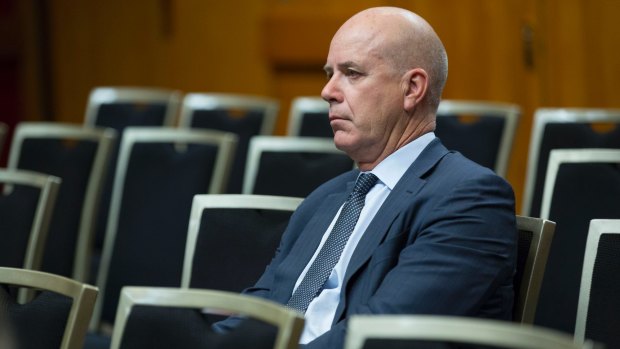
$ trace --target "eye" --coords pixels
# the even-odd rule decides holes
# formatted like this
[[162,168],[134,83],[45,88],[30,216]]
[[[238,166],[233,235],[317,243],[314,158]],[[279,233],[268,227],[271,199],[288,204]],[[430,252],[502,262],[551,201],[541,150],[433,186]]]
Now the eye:
[[354,78],[359,77],[362,75],[359,71],[352,69],[348,69],[345,71],[345,75],[348,77]]

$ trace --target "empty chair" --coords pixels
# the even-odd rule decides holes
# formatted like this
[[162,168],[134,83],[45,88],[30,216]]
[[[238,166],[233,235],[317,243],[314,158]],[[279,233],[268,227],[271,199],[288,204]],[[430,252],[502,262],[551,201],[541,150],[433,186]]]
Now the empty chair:
[[74,278],[81,281],[86,281],[97,209],[99,202],[103,178],[108,162],[108,158],[115,135],[114,130],[101,128],[91,129],[84,128],[79,125],[41,122],[19,123],[15,131],[9,158],[9,168],[30,170],[56,176],[62,179],[63,183],[58,192],[57,205],[52,217],[43,259],[42,270],[56,274]]
[[520,109],[517,105],[484,101],[442,100],[437,111],[436,128],[435,133],[449,149],[458,151],[475,162],[492,169],[501,176],[505,176],[506,174],[516,128],[520,114]]
[[116,318],[116,325],[112,338],[112,349],[134,349],[151,347],[151,343],[157,343],[158,347],[183,348],[210,348],[205,342],[208,335],[208,324],[201,323],[199,312],[207,309],[221,313],[237,314],[275,326],[276,332],[273,349],[297,349],[304,322],[303,315],[282,305],[256,297],[242,295],[235,293],[207,290],[143,287],[125,287],[122,291],[121,299]]
[[514,281],[515,297],[514,302],[515,306],[513,310],[513,320],[517,322],[530,324],[533,323],[536,311],[540,289],[542,283],[547,260],[556,224],[551,221],[533,217],[517,216],[516,219],[519,236],[518,242],[517,265]]
[[558,223],[549,256],[540,294],[535,324],[573,333],[577,309],[579,288],[588,228],[590,220],[597,218],[620,219],[620,149],[554,149],[550,153],[545,182],[541,217]]
[[337,176],[354,168],[356,164],[345,153],[337,149],[331,139],[302,137],[255,136],[250,143],[244,180],[243,193],[248,194],[279,195],[284,196],[305,197],[320,185]]
[[[571,349],[602,348],[593,342],[576,343],[572,336],[557,331],[496,320],[462,317],[423,315],[355,315],[349,321],[344,349],[368,349],[415,348],[423,342],[478,345],[487,348],[539,349]],[[423,344],[420,348],[427,348]]]
[[120,131],[129,126],[173,126],[178,108],[181,95],[179,91],[144,87],[96,87],[91,92],[88,99],[84,124],[90,126],[110,127]]
[[39,269],[46,239],[58,189],[61,182],[60,178],[30,171],[0,169],[0,220],[0,266],[33,269]]
[[540,217],[544,183],[550,151],[554,149],[577,148],[620,148],[620,109],[564,109],[542,108],[535,111],[528,153],[528,159],[521,214]]
[[273,257],[291,215],[301,202],[301,198],[273,196],[232,194],[216,195],[196,195],[193,200],[188,231],[182,282],[182,286],[188,288],[203,288],[239,292],[256,282]]
[[611,220],[595,219],[590,223],[585,252],[580,289],[575,331],[575,336],[580,342],[587,338],[605,344],[607,348],[620,348],[620,343],[620,319],[617,315],[620,311],[620,284],[618,276],[620,272],[620,219]]
[[126,285],[180,286],[189,214],[193,196],[202,193],[220,193],[225,187],[236,139],[235,135],[223,132],[206,130],[187,130],[151,127],[137,127],[125,129],[121,144],[100,271],[96,282],[102,292],[95,310],[93,329],[97,329],[100,321],[108,324],[113,322],[121,288]]
[[251,137],[258,135],[270,135],[274,132],[275,123],[279,107],[279,101],[270,98],[246,95],[214,93],[187,93],[183,99],[179,123],[182,128],[206,128],[235,133],[238,137],[238,144],[235,156],[235,161],[232,168],[227,193],[241,193],[248,147]]
[[[97,288],[57,275],[31,270],[0,267],[0,315],[6,323],[1,327],[11,335],[15,349],[19,348],[56,349],[82,349],[83,343],[97,294]],[[38,291],[35,298],[26,304],[22,304],[15,299],[13,287],[19,287]]]
[[289,116],[287,132],[287,136],[314,137],[320,137],[333,138],[333,131],[330,125],[329,118],[329,104],[322,97],[316,96],[301,96],[293,99],[291,105]]
[[176,117],[179,107],[181,95],[180,91],[166,89],[146,87],[128,87],[111,86],[93,88],[88,98],[83,126],[90,127],[107,127],[116,130],[118,135],[111,150],[109,166],[105,174],[101,197],[101,204],[96,212],[97,224],[95,228],[95,259],[99,259],[102,247],[105,233],[105,226],[107,221],[114,174],[116,170],[119,143],[124,128],[132,126],[150,126],[171,127],[175,125]]

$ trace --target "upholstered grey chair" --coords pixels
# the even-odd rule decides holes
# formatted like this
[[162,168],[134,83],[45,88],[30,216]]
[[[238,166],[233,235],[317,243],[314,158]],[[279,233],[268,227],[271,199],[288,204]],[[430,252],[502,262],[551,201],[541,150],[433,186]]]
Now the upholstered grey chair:
[[[0,267],[0,315],[5,323],[2,327],[8,334],[9,339],[12,343],[1,343],[3,348],[12,348],[63,349],[82,349],[83,343],[97,294],[97,288],[65,277],[43,272],[24,269]],[[15,296],[15,287],[33,290],[36,296],[27,303],[18,302]]]
[[515,295],[513,313],[513,321],[528,324],[533,323],[538,301],[539,294],[556,225],[555,222],[538,218],[522,216],[517,216],[516,218],[519,237],[518,242],[517,265],[514,282]]
[[593,219],[589,227],[582,273],[575,331],[575,336],[578,341],[583,341],[588,338],[605,344],[607,348],[620,348],[620,334],[618,330],[620,323],[618,312],[620,308],[620,282],[618,276],[620,272],[620,219]]
[[235,133],[238,137],[238,144],[229,182],[226,193],[241,193],[249,142],[252,137],[258,135],[272,135],[274,130],[280,102],[272,98],[249,95],[218,93],[187,93],[182,102],[179,124],[181,128],[204,128]]
[[298,197],[305,197],[320,185],[333,178],[354,168],[355,164],[351,158],[343,152],[337,149],[331,139],[310,137],[254,136],[250,143],[247,160],[243,191],[244,194],[276,195]]
[[572,336],[561,332],[534,326],[530,326],[497,320],[463,317],[424,315],[355,315],[349,319],[344,349],[366,349],[427,348],[423,343],[448,344],[447,348],[454,348],[449,344],[464,345],[475,345],[487,348],[533,349],[583,349],[602,348],[596,343],[589,341],[582,343],[575,342]]
[[301,198],[275,196],[232,194],[204,194],[194,196],[188,230],[182,281],[182,286],[188,288],[204,288],[238,292],[256,282],[273,257],[282,235],[293,212],[301,202]]
[[544,184],[550,151],[554,149],[587,148],[620,148],[620,109],[590,109],[568,108],[541,108],[536,110],[532,127],[528,155],[527,169],[522,203],[521,214],[531,216],[540,217]]
[[442,100],[437,111],[436,128],[435,133],[449,149],[458,151],[475,162],[492,169],[501,176],[506,175],[509,160],[518,121],[521,111],[519,105],[486,101],[460,100]]
[[200,312],[212,312],[241,315],[276,327],[273,349],[297,349],[304,322],[303,315],[283,305],[259,298],[230,292],[200,289],[158,288],[151,287],[123,287],[115,324],[111,349],[135,349],[149,347],[148,343],[155,341],[162,347],[187,348],[208,347],[208,324],[201,322]]
[[99,206],[104,176],[107,169],[109,157],[116,135],[114,130],[106,128],[85,128],[80,125],[50,122],[22,122],[16,127],[9,156],[8,168],[29,170],[56,176],[62,179],[63,183],[58,192],[57,205],[52,216],[43,258],[42,270],[82,281],[87,281],[97,210]]
[[60,178],[35,172],[23,170],[14,170],[0,169],[0,221],[0,266],[31,269],[40,269],[42,257],[52,214],[56,200],[57,193],[61,182]]
[[589,224],[593,218],[620,219],[620,149],[586,149],[555,149],[550,152],[542,202],[541,218],[552,220],[558,223],[550,252],[540,293],[539,301],[535,320],[535,324],[560,330],[570,333],[574,332],[582,268]]
[[329,118],[329,104],[321,96],[300,96],[292,99],[289,115],[287,130],[287,135],[294,137],[318,137],[333,138],[333,131],[330,125]]
[[119,156],[100,270],[98,276],[97,283],[102,293],[95,309],[92,330],[100,330],[101,325],[113,324],[121,288],[126,285],[169,286],[180,286],[188,222],[192,200],[195,194],[220,193],[225,188],[236,141],[236,135],[218,131],[152,127],[131,127],[124,131]]

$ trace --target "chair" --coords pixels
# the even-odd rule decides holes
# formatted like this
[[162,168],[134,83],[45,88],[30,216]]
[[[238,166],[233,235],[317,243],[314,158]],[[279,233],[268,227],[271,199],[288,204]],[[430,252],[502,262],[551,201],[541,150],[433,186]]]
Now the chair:
[[58,193],[56,210],[52,214],[43,260],[42,270],[48,272],[74,278],[79,281],[86,281],[88,273],[88,265],[92,248],[92,239],[96,222],[95,214],[98,208],[103,178],[108,162],[110,152],[116,133],[110,129],[87,129],[79,125],[44,122],[22,122],[16,128],[9,157],[8,167],[14,169],[24,169],[53,175],[62,179],[63,184]]
[[[160,331],[149,330],[144,323],[166,321],[161,316],[149,317],[148,308],[159,307],[189,308],[194,310],[194,316],[203,309],[207,308],[211,311],[215,311],[242,315],[262,321],[277,327],[277,333],[273,349],[290,349],[298,347],[299,339],[304,323],[303,315],[296,312],[282,305],[260,298],[222,291],[206,290],[142,287],[124,287],[122,293],[119,309],[116,314],[116,325],[112,338],[112,349],[118,349],[145,348],[144,342],[153,338],[139,334],[142,330],[156,336],[160,333],[165,332],[173,335],[177,332],[193,332],[186,336],[179,336],[178,341],[174,340],[169,347],[197,347],[191,345],[192,341],[205,335],[208,325],[201,326],[199,319],[188,320],[188,313],[176,312],[167,312],[181,321],[167,321],[171,325]],[[161,338],[155,338],[160,344]],[[190,322],[199,322],[194,325]]]
[[0,245],[0,266],[33,269],[39,269],[49,226],[56,198],[57,192],[61,182],[59,178],[30,171],[0,169],[0,186],[5,186],[0,192],[0,234],[2,243]]
[[518,242],[517,265],[514,281],[515,296],[513,314],[513,321],[528,324],[532,324],[535,316],[540,289],[543,279],[546,264],[556,224],[551,221],[533,217],[517,216],[516,218],[519,237]]
[[576,343],[571,335],[552,330],[538,327],[488,319],[449,316],[419,315],[356,315],[349,319],[344,349],[363,349],[379,348],[383,349],[413,347],[412,344],[424,342],[443,343],[475,344],[489,348],[537,349],[570,349],[603,348],[590,340],[583,343]]
[[620,348],[620,335],[618,331],[620,324],[618,314],[620,310],[620,303],[618,295],[620,294],[620,284],[618,276],[620,272],[620,219],[611,220],[595,219],[590,222],[585,252],[579,297],[575,331],[575,337],[580,341],[589,338],[602,343],[608,348]]
[[[109,211],[112,188],[118,155],[118,148],[123,131],[127,127],[155,126],[166,127],[173,127],[176,122],[176,118],[179,107],[181,95],[180,91],[165,89],[145,87],[97,87],[91,90],[86,107],[84,122],[84,127],[104,127],[111,128],[117,131],[118,136],[112,147],[108,169],[104,175],[100,206],[97,211],[97,224],[95,228],[94,255],[96,265],[101,253]],[[93,270],[93,276],[97,270]]]
[[298,197],[305,197],[311,192],[326,181],[354,168],[356,164],[345,153],[337,149],[331,139],[302,137],[254,136],[250,142],[244,179],[243,194],[252,194],[275,195]]
[[517,105],[511,104],[482,101],[448,100],[442,100],[438,108],[436,121],[437,125],[435,132],[448,149],[456,150],[472,160],[484,166],[493,169],[499,176],[505,176],[506,174],[516,128],[521,111]]
[[541,217],[558,223],[548,260],[539,298],[535,324],[573,333],[576,318],[579,290],[588,226],[591,220],[597,218],[620,219],[620,149],[555,149],[550,152],[545,181]]
[[[48,273],[22,269],[0,267],[0,307],[3,311],[15,341],[16,348],[59,349],[81,349],[83,344],[89,321],[98,291],[95,287],[60,276]],[[33,300],[26,304],[22,304],[16,301],[13,295],[12,286],[36,290],[40,291]]]
[[620,148],[620,109],[566,109],[542,108],[535,111],[529,147],[527,169],[522,204],[521,214],[526,215],[540,217],[544,183],[550,151],[554,149],[577,148]]
[[187,288],[200,288],[239,292],[256,282],[273,257],[291,215],[301,202],[302,198],[232,194],[216,195],[208,194],[194,196],[190,218],[181,286]]
[[238,137],[238,143],[229,183],[226,193],[241,193],[249,142],[251,137],[258,135],[270,135],[274,132],[275,123],[279,108],[279,101],[269,98],[245,95],[212,93],[188,93],[183,99],[179,123],[182,128],[206,128],[235,133]]
[[99,329],[100,322],[107,324],[113,323],[121,288],[126,285],[165,286],[180,286],[188,220],[193,196],[200,193],[219,193],[225,188],[236,139],[234,134],[207,130],[187,130],[152,127],[137,127],[125,129],[121,144],[100,270],[96,281],[102,293],[96,306],[92,329]]
[[181,95],[179,91],[142,87],[96,87],[90,93],[86,109],[84,125],[89,126],[109,127],[121,132],[126,126],[173,126]]
[[301,96],[293,99],[290,109],[287,132],[287,136],[302,137],[318,137],[333,138],[333,131],[330,125],[329,118],[329,105],[322,97],[316,96]]

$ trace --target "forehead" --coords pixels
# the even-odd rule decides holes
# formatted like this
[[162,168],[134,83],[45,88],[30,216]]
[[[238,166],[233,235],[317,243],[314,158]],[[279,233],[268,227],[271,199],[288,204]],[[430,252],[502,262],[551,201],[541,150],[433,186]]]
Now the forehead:
[[382,59],[384,43],[379,39],[379,35],[363,30],[358,31],[349,31],[343,32],[339,31],[334,37],[331,42],[327,59],[326,68],[331,68],[335,66],[344,65],[350,66],[359,65],[361,66],[368,62],[373,62]]

